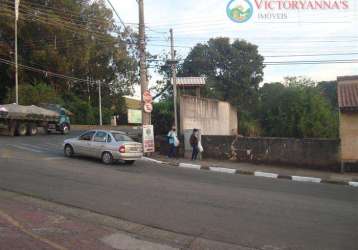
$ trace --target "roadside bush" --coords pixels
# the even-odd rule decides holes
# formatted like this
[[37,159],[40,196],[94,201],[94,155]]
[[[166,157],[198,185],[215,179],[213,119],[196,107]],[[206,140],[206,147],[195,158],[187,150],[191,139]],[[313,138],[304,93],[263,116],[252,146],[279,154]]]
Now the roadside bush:
[[[19,84],[19,104],[24,105],[38,105],[41,103],[46,103],[61,104],[64,102],[61,98],[52,87],[44,83],[41,82],[33,85],[29,84]],[[6,103],[15,103],[15,87],[14,89],[9,90],[6,99]]]

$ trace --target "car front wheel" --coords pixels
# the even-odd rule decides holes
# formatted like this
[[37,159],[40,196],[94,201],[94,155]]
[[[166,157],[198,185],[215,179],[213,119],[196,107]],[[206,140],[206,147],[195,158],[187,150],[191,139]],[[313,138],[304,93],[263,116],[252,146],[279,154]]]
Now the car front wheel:
[[101,159],[104,164],[109,165],[113,163],[113,158],[112,154],[108,152],[104,152],[102,155],[102,158]]
[[67,144],[64,149],[64,153],[66,157],[72,157],[74,155],[74,151],[72,147],[72,146]]

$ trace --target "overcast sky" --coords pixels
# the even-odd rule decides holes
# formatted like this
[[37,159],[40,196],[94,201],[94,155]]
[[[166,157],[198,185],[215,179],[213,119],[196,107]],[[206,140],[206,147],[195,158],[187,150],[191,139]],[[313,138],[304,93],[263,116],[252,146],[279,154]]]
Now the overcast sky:
[[[184,58],[195,44],[206,41],[213,37],[229,37],[233,39],[244,39],[259,46],[259,51],[265,58],[265,62],[335,60],[358,59],[358,0],[349,0],[349,10],[328,10],[274,11],[270,13],[283,13],[287,15],[287,20],[260,20],[256,15],[267,12],[256,9],[255,5],[252,19],[244,23],[235,23],[226,15],[226,8],[230,0],[144,0],[145,12],[145,20],[148,27],[146,31],[149,38],[148,49],[152,54],[168,54],[170,50],[168,37],[170,28],[174,29],[175,42],[179,56]],[[286,76],[306,76],[318,81],[325,80],[335,80],[337,76],[358,74],[358,63],[350,64],[293,65],[266,66],[264,82],[280,81]],[[138,21],[138,8],[136,0],[111,0],[122,19],[136,30]],[[159,76],[151,72],[152,76],[151,85]],[[288,55],[310,55],[312,56],[278,57]],[[331,55],[333,54],[345,54],[343,55]]]

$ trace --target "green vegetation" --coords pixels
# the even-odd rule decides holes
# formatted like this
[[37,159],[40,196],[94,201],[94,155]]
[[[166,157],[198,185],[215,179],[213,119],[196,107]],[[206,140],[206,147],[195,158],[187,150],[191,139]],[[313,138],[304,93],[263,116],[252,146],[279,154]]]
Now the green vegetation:
[[[236,40],[231,43],[229,38],[214,38],[203,44],[197,44],[191,51],[180,67],[178,76],[207,76],[207,84],[203,92],[204,96],[229,102],[239,110],[239,129],[241,134],[248,136],[262,136],[306,138],[311,137],[334,138],[338,136],[338,111],[336,82],[325,82],[317,83],[305,78],[288,77],[281,83],[272,83],[259,86],[263,79],[264,59],[258,52],[257,46],[242,40]],[[172,89],[165,91],[162,99],[163,105],[172,99]],[[160,113],[160,119],[164,118],[164,113],[168,115],[166,124],[170,124],[173,119],[166,110]],[[162,74],[170,77],[168,70],[163,70]],[[167,82],[161,89],[165,89],[169,86]]]
[[171,128],[174,123],[174,119],[173,115],[174,109],[174,105],[172,100],[165,100],[158,103],[154,103],[154,107],[152,115],[152,119],[155,130],[155,134],[166,134]]
[[[19,86],[19,96],[21,96],[22,97],[21,104],[26,105],[38,105],[41,103],[52,103],[63,104],[63,100],[61,98],[52,87],[42,82],[34,85],[27,84],[23,84]],[[16,90],[12,89],[11,90],[7,92],[7,96],[5,99],[5,103],[9,103],[14,102],[15,98],[15,91]]]
[[[19,63],[28,67],[19,67],[19,96],[20,104],[30,105],[44,102],[61,104],[74,113],[73,123],[94,124],[98,122],[98,82],[102,87],[102,102],[104,123],[109,123],[111,115],[125,113],[122,96],[132,94],[139,75],[135,44],[136,34],[117,26],[113,18],[111,10],[107,8],[104,1],[76,0],[71,1],[63,0],[50,1],[36,0],[21,0],[19,26]],[[178,76],[206,76],[207,84],[202,92],[204,96],[229,102],[238,108],[241,134],[253,136],[318,137],[336,137],[338,124],[336,89],[336,82],[315,83],[309,80],[300,78],[287,78],[284,82],[260,85],[263,80],[264,58],[258,52],[258,46],[243,40],[230,41],[230,38],[212,38],[206,43],[196,45],[178,68]],[[6,1],[0,4],[0,103],[11,103],[15,101],[14,88],[14,68],[11,63],[14,59],[14,17],[12,4]],[[153,87],[161,98],[159,102],[154,104],[153,120],[157,134],[167,132],[173,122],[172,86],[169,81],[164,81]],[[170,67],[163,67],[159,70],[167,80],[171,78]]]
[[265,84],[260,90],[260,104],[258,120],[260,121],[264,136],[281,137],[296,137],[300,138],[307,137],[314,137],[333,138],[338,136],[338,114],[337,107],[332,105],[327,97],[320,92],[320,88],[324,83],[319,84],[318,87],[312,82],[305,79],[291,78],[286,78],[284,84],[279,83]]
[[[107,8],[104,1],[76,0],[71,1],[63,0],[50,1],[36,0],[21,0],[18,28],[19,63],[31,67],[26,69],[22,67],[19,68],[19,104],[36,104],[42,102],[56,103],[63,104],[75,114],[74,121],[86,124],[98,123],[98,81],[102,83],[104,122],[109,123],[111,114],[118,114],[122,108],[122,96],[132,94],[134,85],[138,83],[138,72],[136,51],[132,41],[135,36],[126,32],[114,22],[111,10]],[[14,62],[14,21],[13,6],[6,2],[0,4],[0,58],[10,62]],[[14,87],[14,67],[1,61],[0,66],[0,103],[15,102]],[[82,79],[85,81],[79,81],[66,77],[55,77],[46,71]]]
[[201,76],[203,75],[207,77],[207,84],[204,90],[205,96],[227,101],[242,110],[249,113],[253,112],[257,106],[259,84],[263,79],[263,64],[264,58],[258,52],[258,47],[243,40],[236,40],[231,44],[229,38],[217,38],[209,40],[207,44],[199,44],[194,47],[185,60],[179,73],[180,76]]

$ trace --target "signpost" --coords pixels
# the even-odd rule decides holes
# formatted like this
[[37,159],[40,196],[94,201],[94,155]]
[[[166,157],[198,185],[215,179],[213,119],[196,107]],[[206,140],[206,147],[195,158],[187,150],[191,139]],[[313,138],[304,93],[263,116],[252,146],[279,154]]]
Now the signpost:
[[151,103],[148,103],[144,104],[144,111],[147,113],[151,113],[153,110],[153,105]]
[[145,91],[143,95],[143,99],[145,103],[152,103],[153,99],[151,94],[148,90],[146,91]]
[[155,151],[154,134],[154,129],[153,125],[143,125],[143,145],[144,153],[154,153]]
[[[154,129],[153,125],[143,125],[143,149],[144,153],[154,153],[155,151],[154,131]],[[146,90],[143,94],[143,99],[144,103],[143,108],[145,113],[150,114],[153,110],[153,104],[152,106],[153,99],[151,94],[150,91]]]

